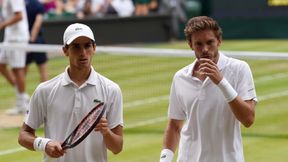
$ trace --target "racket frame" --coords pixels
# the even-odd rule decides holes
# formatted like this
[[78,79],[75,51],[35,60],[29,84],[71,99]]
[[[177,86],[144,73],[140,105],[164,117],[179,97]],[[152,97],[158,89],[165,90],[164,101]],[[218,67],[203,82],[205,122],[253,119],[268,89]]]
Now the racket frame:
[[[105,110],[104,102],[100,102],[92,109],[91,109],[89,113],[85,115],[85,117],[79,122],[77,126],[69,135],[64,141],[61,145],[62,147],[62,149],[68,149],[72,148],[76,146],[84,140],[91,132],[96,126],[97,125],[104,114]],[[75,134],[76,136],[77,131],[82,123],[95,111],[97,111],[98,108],[102,106],[104,106],[96,120],[94,122],[88,130],[77,140],[73,143],[72,144],[72,140],[74,136]]]

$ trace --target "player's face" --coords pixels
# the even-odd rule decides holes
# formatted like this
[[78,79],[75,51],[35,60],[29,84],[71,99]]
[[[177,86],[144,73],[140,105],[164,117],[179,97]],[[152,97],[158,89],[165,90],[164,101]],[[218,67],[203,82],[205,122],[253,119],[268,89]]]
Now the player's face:
[[190,48],[194,50],[196,58],[198,59],[205,58],[211,59],[213,62],[217,63],[219,55],[218,53],[218,49],[222,41],[217,38],[212,30],[203,30],[205,31],[200,31],[193,33],[193,35],[191,37],[192,42],[191,40]]
[[89,38],[85,37],[78,37],[70,44],[68,48],[64,48],[64,51],[65,55],[69,57],[70,65],[71,68],[75,68],[79,70],[87,68],[89,68],[90,70],[92,58],[95,52],[96,48],[96,46]]

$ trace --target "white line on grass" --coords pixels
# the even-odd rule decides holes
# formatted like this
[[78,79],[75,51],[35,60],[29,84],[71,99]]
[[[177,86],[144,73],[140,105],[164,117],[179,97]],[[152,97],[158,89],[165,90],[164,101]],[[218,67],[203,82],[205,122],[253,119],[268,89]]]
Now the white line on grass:
[[255,82],[256,84],[259,83],[270,81],[277,79],[279,79],[288,78],[288,74],[287,72],[285,73],[278,73],[270,75],[265,76],[257,79],[255,79]]
[[[168,99],[168,96],[166,95],[164,96],[159,96],[154,98],[150,98],[141,100],[134,101],[126,104],[126,105],[129,109],[129,107],[137,106],[148,103],[158,102],[160,100],[158,99],[163,100]],[[149,120],[141,121],[134,124],[127,125],[125,128],[133,128],[141,126],[145,126],[148,125],[153,124],[167,120],[167,117],[160,117]],[[260,96],[258,97],[259,101],[261,101],[276,98],[286,96],[288,96],[288,90],[285,90],[285,91],[273,93],[269,94],[270,95]],[[0,151],[0,156],[11,154],[27,150],[21,147],[19,147],[17,148],[6,150]]]
[[164,95],[164,96],[153,97],[139,100],[134,101],[126,103],[126,104],[124,103],[123,107],[126,109],[133,108],[137,106],[140,106],[141,105],[153,103],[165,100],[168,100],[169,95],[168,97],[168,95]]
[[18,152],[23,151],[26,149],[22,147],[18,147],[18,148],[11,149],[2,151],[0,151],[0,156],[14,153]]
[[269,94],[264,96],[259,96],[258,99],[260,101],[271,99],[285,96],[288,96],[288,90],[286,90],[284,91],[278,92]]
[[150,120],[141,121],[134,124],[130,124],[124,127],[129,129],[131,128],[134,128],[142,126],[144,126],[157,123],[160,122],[166,121],[167,119],[167,117],[157,117],[159,118],[155,118]]

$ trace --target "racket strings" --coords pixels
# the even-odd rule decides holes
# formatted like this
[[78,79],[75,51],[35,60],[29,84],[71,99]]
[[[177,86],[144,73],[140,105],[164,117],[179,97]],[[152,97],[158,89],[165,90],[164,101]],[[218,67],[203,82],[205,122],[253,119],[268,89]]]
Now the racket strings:
[[84,117],[75,129],[67,138],[64,142],[63,141],[62,147],[67,148],[71,148],[76,146],[77,145],[89,135],[89,134],[99,122],[105,111],[104,103],[102,102],[98,104]]
[[78,140],[81,136],[87,132],[87,130],[91,128],[91,125],[92,127],[94,123],[97,118],[101,112],[100,109],[97,109],[90,114],[88,115],[90,116],[87,116],[86,120],[85,120],[80,124],[76,133],[74,137],[72,138],[74,139],[70,141],[73,142],[74,142]]

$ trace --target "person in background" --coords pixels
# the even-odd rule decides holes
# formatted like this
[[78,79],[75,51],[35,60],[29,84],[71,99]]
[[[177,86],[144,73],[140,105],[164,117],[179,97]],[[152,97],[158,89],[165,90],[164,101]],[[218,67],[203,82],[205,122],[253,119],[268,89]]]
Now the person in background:
[[111,1],[111,5],[115,10],[118,16],[121,17],[128,17],[133,15],[134,14],[134,10],[135,8],[133,3],[132,0],[109,0]]
[[150,3],[148,5],[149,13],[157,13],[159,8],[159,1],[161,0],[150,0]]
[[[25,82],[25,70],[24,72],[26,57],[26,52],[22,50],[12,49],[6,50],[0,50],[0,72],[7,80],[16,90],[16,107],[8,110],[7,113],[10,115],[16,115],[25,113],[29,100],[29,95],[25,91],[26,87]],[[14,43],[26,45],[29,40],[29,35],[28,24],[25,5],[25,0],[2,0],[2,11],[3,21],[0,22],[0,30],[4,30],[4,39],[3,43],[8,45]],[[7,65],[11,66],[12,72],[7,69]]]
[[43,3],[45,15],[46,18],[51,18],[55,17],[60,16],[63,14],[64,10],[64,6],[65,2],[62,0],[38,0],[42,5]]
[[111,0],[79,0],[77,6],[76,18],[82,19],[86,17],[103,17],[110,14],[117,14],[116,10],[115,10],[111,4]]
[[[37,0],[25,0],[28,19],[30,36],[30,40],[29,43],[34,44],[43,44],[45,43],[43,35],[43,29],[42,25],[44,18],[44,13],[45,13],[43,5]],[[40,81],[43,82],[47,80],[48,79],[47,66],[47,64],[46,66],[48,60],[47,55],[45,52],[28,52],[26,58],[26,62],[25,73],[27,76],[28,69],[30,64],[34,61],[37,65],[40,76]]]
[[135,6],[135,13],[133,13],[137,16],[144,16],[148,15],[149,11],[149,6],[148,6],[150,2],[150,0],[134,0]]
[[152,13],[158,13],[159,5],[161,0],[134,0],[133,3],[134,1],[135,8],[134,15],[139,16],[146,16]]
[[76,17],[80,19],[82,19],[88,17],[103,17],[106,13],[107,8],[106,5],[107,5],[106,0],[79,0],[78,5],[77,3]]
[[222,30],[215,20],[206,16],[198,16],[190,19],[187,23],[184,31],[189,46],[195,53],[196,58],[194,62],[178,71],[174,76],[171,87],[168,114],[169,119],[164,136],[163,145],[163,149],[160,156],[160,162],[172,162],[173,157],[177,146],[179,145],[177,162],[244,162],[243,148],[241,134],[241,124],[248,128],[254,123],[255,117],[255,108],[257,101],[255,87],[251,70],[248,64],[244,61],[228,57],[223,53],[218,50],[222,42]]
[[[123,147],[123,102],[121,89],[117,84],[95,71],[91,64],[93,56],[96,51],[96,45],[94,35],[92,31],[86,24],[75,23],[68,26],[65,31],[63,37],[63,52],[69,61],[69,65],[62,74],[60,74],[52,79],[42,83],[37,87],[32,96],[29,105],[29,111],[20,131],[18,140],[20,145],[30,150],[45,152],[43,161],[45,162],[49,159],[53,162],[107,162],[107,149],[116,154],[120,153]],[[94,102],[97,100],[103,101],[106,110],[100,121],[92,132],[75,148],[66,150],[61,147],[61,144],[70,133],[74,130],[76,126],[81,120],[97,103]],[[36,130],[40,128],[44,123],[44,129],[45,137],[36,137]]]
[[180,25],[181,23],[185,23],[187,21],[187,17],[185,12],[186,8],[186,0],[162,0],[160,3],[159,9],[159,13],[163,14],[167,14],[171,15],[170,24],[171,28],[170,29],[170,34],[172,39],[179,39]]

